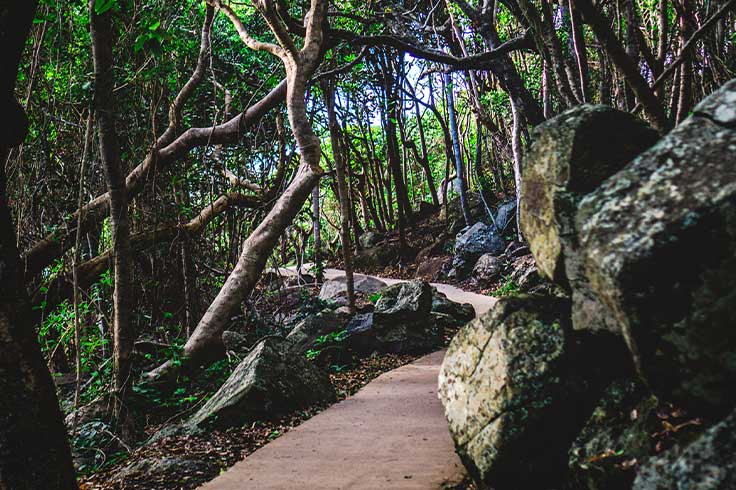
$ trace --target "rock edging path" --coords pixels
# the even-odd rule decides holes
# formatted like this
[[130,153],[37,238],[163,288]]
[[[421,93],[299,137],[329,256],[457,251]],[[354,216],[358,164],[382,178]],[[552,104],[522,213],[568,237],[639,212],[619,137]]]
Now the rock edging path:
[[[218,477],[203,486],[199,490],[240,490],[246,488],[256,488],[260,490],[370,490],[437,490],[460,482],[466,473],[454,450],[454,445],[449,433],[442,405],[437,396],[437,378],[445,351],[438,351],[400,368],[383,374],[368,384],[356,394],[334,405],[248,456]],[[495,299],[461,290],[450,285],[432,284],[452,300],[471,303],[479,315],[493,307]],[[342,271],[330,269],[324,272],[328,280],[342,275]],[[402,281],[380,278],[389,284]]]

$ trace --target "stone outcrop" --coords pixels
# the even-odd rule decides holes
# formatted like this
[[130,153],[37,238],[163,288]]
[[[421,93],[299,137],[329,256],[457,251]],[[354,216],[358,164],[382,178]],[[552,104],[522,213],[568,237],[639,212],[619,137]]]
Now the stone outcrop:
[[656,412],[659,405],[658,399],[652,395],[638,382],[632,379],[622,379],[614,382],[607,388],[586,424],[573,443],[569,453],[569,465],[571,481],[571,487],[589,490],[618,490],[630,488],[636,474],[637,465],[648,458],[655,450],[652,434],[661,429]]
[[[470,323],[459,332],[451,343],[442,366],[439,379],[440,395],[459,455],[477,482],[497,490],[551,488],[562,480],[567,470],[567,449],[584,422],[596,398],[596,391],[585,378],[593,372],[583,358],[569,322],[570,312],[569,300],[538,296],[521,296],[501,299],[493,310]],[[542,488],[541,481],[551,486]],[[597,362],[606,363],[600,357]]]
[[[347,290],[346,277],[344,275],[325,281],[322,286],[319,295],[319,299],[326,301],[331,301],[340,305],[347,305]],[[371,276],[360,274],[354,274],[354,292],[370,295],[379,291],[387,286],[385,282],[377,278]]]
[[668,490],[672,489],[713,490],[728,490],[736,488],[736,410],[724,420],[712,427],[684,449],[678,446],[669,450],[662,455],[651,459],[640,468],[633,485],[633,490]]
[[596,189],[604,180],[618,171],[642,151],[656,142],[658,134],[639,120],[627,113],[603,105],[582,105],[573,108],[536,127],[532,135],[532,143],[524,157],[521,210],[521,227],[541,272],[549,279],[562,284],[566,284],[565,255],[574,253],[574,222],[578,202],[582,197]]
[[494,223],[497,229],[504,232],[511,222],[513,222],[515,218],[516,205],[516,201],[509,201],[498,206],[494,219]]
[[412,281],[393,285],[381,291],[381,298],[377,301],[373,315],[373,327],[376,339],[384,352],[405,353],[423,351],[439,345],[441,341],[441,333],[437,327],[431,315],[433,295],[432,288],[426,281]]
[[478,222],[473,225],[461,231],[457,236],[455,241],[453,262],[452,265],[455,272],[455,276],[459,278],[465,277],[473,268],[478,259],[485,254],[490,254],[496,256],[500,255],[504,252],[506,245],[504,240],[495,228],[482,222]]
[[293,353],[291,341],[271,337],[264,339],[254,347],[243,361],[238,365],[225,383],[184,425],[185,431],[194,431],[209,427],[226,427],[239,426],[250,421],[268,419],[321,402],[335,400],[335,394],[327,375],[310,363],[303,356]]
[[524,159],[521,213],[521,226],[542,275],[568,289],[572,286],[572,320],[575,328],[616,330],[619,326],[610,317],[587,285],[578,258],[578,249],[575,221],[578,204],[583,197],[594,190],[607,178],[621,169],[637,155],[655,143],[659,136],[656,132],[630,114],[603,105],[583,105],[571,109],[535,128],[532,143]]
[[719,413],[736,403],[736,255],[736,83],[734,79],[695,107],[693,114],[665,137],[582,200],[576,220],[584,270],[593,290],[609,309],[609,315],[616,319],[642,372],[657,391],[686,405],[706,406]]
[[327,308],[313,315],[307,317],[298,322],[287,336],[286,339],[292,343],[292,348],[296,353],[301,354],[305,353],[313,344],[317,337],[333,332],[342,328],[348,322],[348,316],[338,311]]

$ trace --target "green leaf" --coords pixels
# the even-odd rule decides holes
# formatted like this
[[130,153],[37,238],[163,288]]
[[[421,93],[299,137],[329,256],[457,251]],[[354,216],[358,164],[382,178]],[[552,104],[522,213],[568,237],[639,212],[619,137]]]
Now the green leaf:
[[94,13],[97,15],[101,15],[103,14],[112,8],[116,6],[118,0],[96,0],[94,7]]

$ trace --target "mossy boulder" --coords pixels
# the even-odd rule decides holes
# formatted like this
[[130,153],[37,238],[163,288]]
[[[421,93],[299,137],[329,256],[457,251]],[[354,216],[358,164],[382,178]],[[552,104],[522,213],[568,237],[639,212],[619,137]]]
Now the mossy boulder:
[[736,213],[736,80],[732,80],[699,104],[692,115],[650,149],[639,156],[581,202],[576,220],[584,270],[592,289],[608,308],[608,314],[616,319],[642,372],[655,390],[666,398],[701,411],[708,408],[718,415],[736,404]]
[[542,276],[571,291],[573,301],[572,314],[573,326],[578,329],[596,329],[618,330],[618,324],[605,311],[587,284],[578,259],[575,217],[579,202],[584,196],[593,191],[607,178],[621,169],[637,155],[654,144],[658,138],[658,133],[628,113],[601,105],[581,105],[567,111],[535,128],[530,147],[524,158],[520,219],[522,230]]
[[736,488],[736,411],[732,411],[728,417],[710,428],[692,443],[684,447],[676,446],[660,456],[651,459],[639,468],[632,490],[669,490],[673,489],[704,490],[730,490]]
[[327,375],[300,355],[294,353],[292,343],[284,339],[269,337],[259,342],[241,362],[222,386],[184,425],[182,432],[195,432],[201,429],[212,427],[221,428],[239,426],[251,421],[274,418],[300,408],[305,408],[317,403],[335,400],[336,395]]
[[339,311],[326,308],[318,313],[305,318],[295,325],[291,332],[287,335],[286,339],[292,343],[292,349],[299,354],[303,354],[312,346],[317,337],[337,331],[344,327],[349,320],[349,316]]
[[565,265],[566,256],[571,256],[575,248],[575,215],[580,199],[597,188],[604,180],[618,171],[636,156],[656,142],[658,134],[644,123],[627,113],[602,105],[581,105],[568,110],[536,127],[532,135],[532,143],[524,157],[521,208],[521,227],[540,270],[548,279],[564,285],[568,283]]
[[428,282],[418,280],[395,284],[381,291],[381,296],[376,303],[373,315],[373,323],[372,327],[377,344],[382,352],[405,353],[427,351],[441,344],[442,333],[436,324],[431,314],[433,299],[433,289]]
[[612,383],[606,390],[583,429],[574,442],[569,453],[569,463],[571,483],[570,487],[591,490],[618,490],[630,488],[636,474],[637,465],[650,457],[654,452],[654,442],[652,435],[660,428],[656,413],[659,402],[641,383],[633,379],[621,379]]
[[[514,489],[549,489],[562,482],[566,473],[568,448],[587,418],[601,390],[590,380],[598,376],[598,367],[608,369],[607,361],[594,350],[587,351],[570,325],[570,303],[566,299],[542,296],[520,296],[501,299],[491,311],[466,325],[451,342],[440,372],[439,391],[457,451],[468,470],[481,487],[489,486],[497,490]],[[590,363],[596,357],[599,366]]]

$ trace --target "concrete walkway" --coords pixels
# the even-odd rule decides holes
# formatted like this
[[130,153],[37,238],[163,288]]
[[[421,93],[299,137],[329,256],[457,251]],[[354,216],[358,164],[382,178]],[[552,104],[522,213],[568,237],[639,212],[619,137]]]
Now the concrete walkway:
[[[466,291],[451,285],[440,283],[431,283],[437,290],[445,294],[452,301],[463,303],[470,303],[474,307],[477,316],[484,314],[493,307],[497,300],[497,298]],[[324,272],[325,279],[334,279],[338,277],[344,276],[344,271],[337,269],[326,268]],[[390,285],[401,282],[406,282],[406,280],[371,276],[381,280]],[[281,268],[280,272],[284,274],[295,274],[295,268]],[[309,264],[304,264],[301,269],[308,271]],[[365,275],[356,273],[355,277],[363,276]]]
[[437,396],[437,376],[445,351],[439,351],[378,377],[353,396],[329,408],[256,451],[212,481],[204,485],[201,490],[437,490],[461,481],[465,472],[454,450],[441,403]]
[[[201,487],[201,490],[437,490],[461,482],[464,470],[454,450],[441,403],[437,396],[437,380],[444,351],[438,351],[400,368],[383,374],[368,384],[355,395],[329,408],[256,451],[215,479]],[[433,285],[453,301],[472,304],[479,316],[494,306],[495,298],[467,292],[453,286],[438,283]],[[326,269],[326,280],[345,275],[342,270]],[[389,285],[403,280],[379,278]],[[294,269],[280,269],[283,274],[294,274]]]

